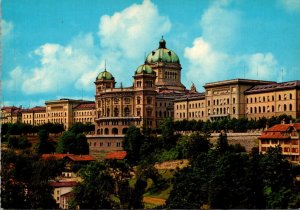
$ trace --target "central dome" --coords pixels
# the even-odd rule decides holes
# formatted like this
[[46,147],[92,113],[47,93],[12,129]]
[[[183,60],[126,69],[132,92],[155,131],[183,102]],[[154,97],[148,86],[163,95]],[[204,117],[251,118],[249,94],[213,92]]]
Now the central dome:
[[162,62],[173,63],[180,63],[178,56],[172,51],[166,48],[166,41],[162,38],[159,42],[159,47],[158,49],[153,51],[147,56],[146,61],[148,63]]

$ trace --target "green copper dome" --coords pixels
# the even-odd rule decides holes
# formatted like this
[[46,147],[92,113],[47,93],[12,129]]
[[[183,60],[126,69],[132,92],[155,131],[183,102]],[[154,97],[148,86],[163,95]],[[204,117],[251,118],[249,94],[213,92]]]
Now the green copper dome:
[[173,51],[166,48],[166,41],[162,38],[159,42],[159,47],[158,49],[153,51],[147,56],[146,61],[148,63],[162,62],[173,63],[180,63],[178,56]]
[[96,79],[97,80],[114,80],[114,78],[112,74],[106,70],[100,73],[99,74]]
[[153,74],[153,70],[152,69],[149,65],[145,64],[141,65],[136,69],[135,74],[139,74],[143,73],[148,74]]

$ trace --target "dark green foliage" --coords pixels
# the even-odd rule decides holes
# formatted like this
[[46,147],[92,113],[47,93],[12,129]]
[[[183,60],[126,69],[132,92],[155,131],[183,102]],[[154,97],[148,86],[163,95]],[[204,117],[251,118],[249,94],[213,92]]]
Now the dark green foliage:
[[115,195],[115,183],[106,166],[104,163],[97,162],[93,162],[84,168],[80,170],[80,175],[83,181],[75,187],[73,191],[75,195],[74,201],[72,203],[73,207],[79,205],[81,209],[110,209],[114,207],[114,202],[111,195]]
[[59,139],[58,144],[56,150],[59,153],[63,153],[78,154],[76,155],[83,154],[88,154],[89,152],[89,146],[87,142],[86,136],[84,134],[80,133],[76,135],[72,132],[71,131],[67,131],[63,133],[63,134]]
[[29,142],[25,136],[19,136],[21,137],[13,136],[8,136],[7,138],[8,146],[9,148],[16,149],[25,149],[31,147],[31,143]]
[[123,148],[127,151],[127,158],[130,162],[134,164],[138,162],[140,158],[139,156],[142,143],[143,145],[144,140],[144,136],[141,134],[140,129],[139,129],[134,126],[132,126],[128,128],[128,129],[124,139],[124,144]]
[[93,124],[89,123],[84,124],[80,122],[76,122],[76,124],[75,122],[69,130],[70,131],[77,135],[78,134],[83,133],[87,133],[95,130],[95,126]]
[[223,153],[229,150],[229,146],[227,138],[227,134],[225,133],[220,133],[217,143],[216,148],[219,153]]
[[296,166],[292,168],[290,163],[283,159],[279,148],[270,149],[266,154],[259,154],[257,150],[253,150],[250,155],[246,154],[240,146],[229,146],[226,142],[226,136],[222,135],[216,148],[210,149],[206,152],[199,153],[190,161],[191,166],[176,173],[173,182],[173,188],[167,201],[167,207],[172,208],[199,208],[205,204],[212,208],[223,209],[232,208],[230,209],[241,208],[250,209],[254,208],[258,209],[265,208],[273,209],[278,208],[284,209],[289,207],[298,208],[300,198],[299,194],[300,184],[293,179],[299,172]]
[[131,208],[136,209],[140,209],[144,208],[143,197],[144,192],[145,194],[145,190],[147,186],[147,182],[145,180],[138,178],[136,181],[133,192],[132,191],[132,196],[129,207],[131,210]]
[[50,142],[48,138],[49,135],[47,131],[43,129],[41,130],[40,130],[38,134],[39,140],[35,147],[35,152],[38,154],[47,154],[55,152],[55,149],[54,142]]
[[56,205],[51,194],[52,190],[48,183],[49,180],[52,179],[60,173],[62,168],[60,163],[55,160],[41,160],[34,156],[22,155],[17,155],[13,152],[9,152],[3,151],[1,155],[1,163],[2,167],[1,174],[1,206],[4,208],[20,208],[24,209],[49,208],[56,208]]
[[174,126],[173,127],[175,131],[197,131],[205,133],[209,133],[213,131],[219,132],[223,131],[228,132],[247,132],[247,130],[260,129],[265,129],[267,125],[271,127],[276,124],[280,124],[283,120],[287,123],[290,123],[290,121],[295,121],[292,117],[285,114],[284,114],[277,117],[274,116],[268,119],[264,117],[261,118],[256,121],[254,120],[249,120],[246,118],[242,118],[238,119],[234,118],[230,119],[227,118],[215,121],[212,122],[208,120],[209,121],[204,122],[200,120],[198,121],[192,120],[190,121],[186,120],[178,121],[174,122]]

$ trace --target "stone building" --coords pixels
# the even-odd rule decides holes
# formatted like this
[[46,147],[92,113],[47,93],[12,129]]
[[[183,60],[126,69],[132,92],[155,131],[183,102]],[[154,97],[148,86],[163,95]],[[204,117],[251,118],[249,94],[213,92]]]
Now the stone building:
[[282,114],[290,115],[294,118],[300,118],[300,81],[294,81],[278,83],[269,81],[242,79],[235,79],[231,80],[208,83],[204,84],[205,92],[203,93],[190,93],[178,98],[175,100],[174,109],[175,112],[174,119],[179,120],[185,119],[190,120],[201,120],[205,121],[210,120],[215,120],[225,118],[245,118],[258,120],[259,118],[264,117],[269,118],[273,116],[278,116]]
[[23,109],[25,108],[18,108],[13,106],[1,108],[1,123],[13,123],[20,122],[33,125],[41,125],[47,123],[58,123],[64,125],[65,130],[67,130],[71,127],[73,123],[79,122],[86,123],[95,123],[95,102],[93,101],[78,100],[68,99],[60,99],[58,100],[45,101],[46,107],[38,106],[31,108]]
[[96,106],[95,135],[88,137],[91,153],[94,154],[104,150],[122,150],[122,144],[124,136],[129,126],[133,125],[140,128],[145,127],[155,130],[159,124],[160,120],[167,117],[173,117],[174,113],[174,99],[188,92],[185,87],[181,82],[181,65],[178,56],[173,51],[166,48],[166,41],[162,38],[159,42],[159,48],[149,53],[143,64],[138,67],[133,73],[133,86],[115,88],[116,81],[112,74],[106,69],[98,75],[95,82],[96,90],[95,102]]

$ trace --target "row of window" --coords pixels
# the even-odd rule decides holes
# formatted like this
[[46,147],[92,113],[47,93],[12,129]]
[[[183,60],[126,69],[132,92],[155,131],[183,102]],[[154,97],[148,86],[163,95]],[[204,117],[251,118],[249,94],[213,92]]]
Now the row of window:
[[263,139],[262,141],[261,139],[261,144],[269,144],[284,145],[297,145],[299,144],[299,140],[275,140]]
[[[265,102],[273,101],[275,100],[275,96],[271,95],[273,96],[269,96],[255,97],[247,98],[247,103]],[[291,94],[290,93],[288,97],[288,94],[279,94],[278,97],[279,102],[281,100],[289,100],[287,99],[291,100],[293,99],[293,95]]]
[[[105,142],[99,142],[99,147],[106,147],[104,146],[109,147],[113,147],[111,146],[119,147],[123,147],[123,146],[122,142],[117,142],[111,143],[113,142],[109,142],[103,143]],[[97,142],[91,142],[90,141],[89,146],[97,147]]]
[[75,118],[74,117],[73,122],[94,122],[94,118]]
[[[262,113],[275,112],[275,106],[273,105],[271,106],[263,106],[253,107],[247,108],[247,111],[246,112],[250,114]],[[286,105],[288,104],[283,104],[285,105],[278,105],[278,109],[277,110],[278,112],[285,111],[292,111],[293,109],[293,108],[292,104]]]
[[86,111],[84,112],[74,112],[74,116],[85,116],[92,115],[95,113],[92,111]]
[[54,112],[50,113],[52,114],[48,113],[48,117],[52,116],[50,117],[56,117],[67,116],[67,113],[65,112],[58,112],[52,113]]
[[[294,153],[298,153],[299,152],[298,148],[291,148],[285,147],[284,149],[283,147],[283,152],[290,153],[288,152]],[[264,152],[265,152],[270,148],[268,147],[261,147],[261,151]]]

